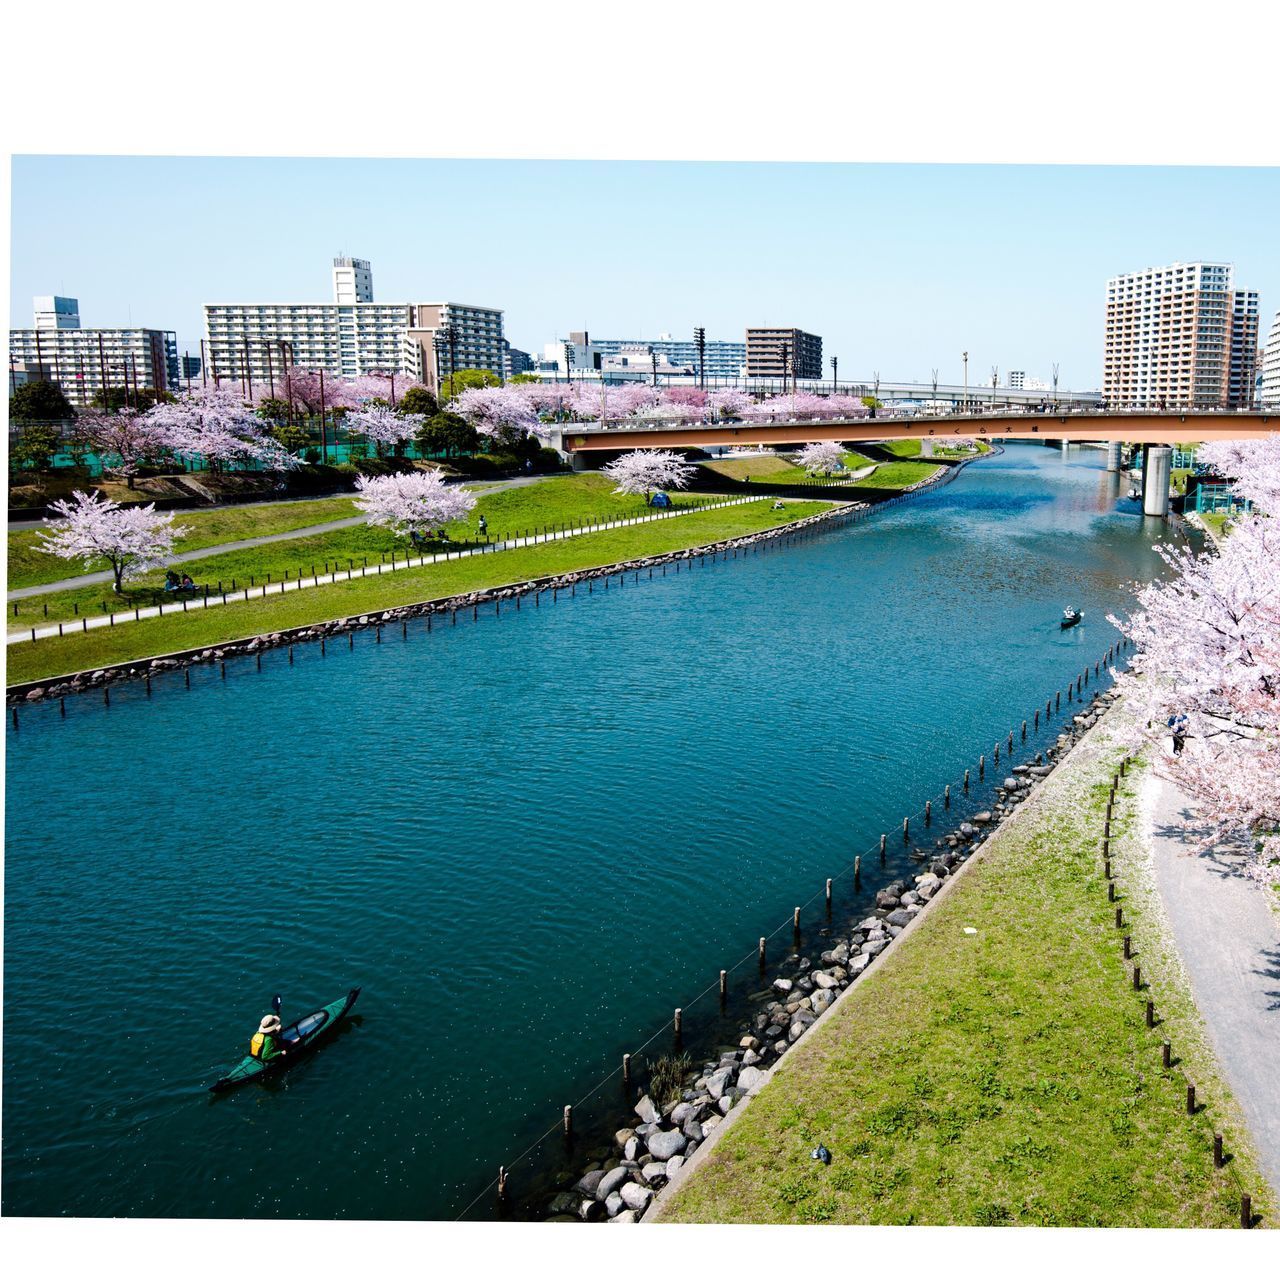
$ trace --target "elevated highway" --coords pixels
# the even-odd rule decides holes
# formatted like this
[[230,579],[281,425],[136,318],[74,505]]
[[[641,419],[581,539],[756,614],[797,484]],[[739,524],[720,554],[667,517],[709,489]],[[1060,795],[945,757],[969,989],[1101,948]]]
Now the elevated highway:
[[1254,439],[1280,432],[1280,405],[1270,410],[1082,410],[1039,412],[984,411],[934,416],[919,415],[836,418],[826,420],[673,424],[669,419],[629,419],[566,424],[558,428],[553,443],[568,455],[642,448],[778,445],[796,446],[815,441],[862,441],[959,437],[1126,442],[1153,446],[1224,439]]

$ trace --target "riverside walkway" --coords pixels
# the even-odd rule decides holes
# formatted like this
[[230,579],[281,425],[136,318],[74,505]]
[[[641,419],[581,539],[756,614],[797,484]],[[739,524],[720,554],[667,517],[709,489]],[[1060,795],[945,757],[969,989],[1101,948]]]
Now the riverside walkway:
[[[160,605],[141,607],[114,614],[81,617],[78,622],[65,622],[7,632],[6,643],[11,645],[129,623],[196,609],[202,609],[361,578],[568,539],[608,530],[656,522],[688,515],[769,500],[768,496],[728,497],[690,507],[676,508],[643,516],[597,521],[583,526],[532,534],[429,555],[406,556],[404,560],[357,567],[250,587],[228,592],[210,592]],[[280,539],[273,536],[237,544],[225,544],[210,550],[209,554]],[[337,526],[362,522],[362,517],[338,522]],[[67,580],[53,586],[65,590]]]
[[1276,1068],[1276,1050],[1280,1040],[1280,921],[1266,893],[1240,874],[1246,853],[1227,842],[1199,852],[1195,847],[1196,831],[1187,798],[1171,782],[1149,774],[1143,796],[1154,856],[1155,879],[1199,1008],[1219,1060],[1250,1127],[1264,1173],[1280,1193],[1280,1073]]

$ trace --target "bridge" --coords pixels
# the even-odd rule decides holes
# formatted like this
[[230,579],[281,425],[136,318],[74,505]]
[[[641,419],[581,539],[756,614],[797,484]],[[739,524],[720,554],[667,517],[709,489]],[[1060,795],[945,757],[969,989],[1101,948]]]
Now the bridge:
[[669,419],[622,419],[561,425],[553,443],[568,455],[647,448],[774,445],[797,446],[816,441],[862,442],[889,439],[918,439],[958,437],[1121,442],[1158,445],[1226,439],[1259,439],[1280,431],[1280,405],[1270,410],[1052,410],[1046,413],[992,410],[942,415],[891,415],[806,421],[789,420],[675,424]]
[[946,440],[965,437],[1045,441],[1108,441],[1108,470],[1119,470],[1121,442],[1144,445],[1143,513],[1160,518],[1168,514],[1171,450],[1173,444],[1226,439],[1260,439],[1280,431],[1280,405],[1274,410],[1181,409],[1160,411],[1080,409],[1033,412],[990,409],[942,415],[886,415],[822,420],[675,424],[669,419],[622,419],[563,425],[554,431],[552,442],[579,470],[590,456],[642,448],[777,445],[793,447],[816,441],[863,442],[891,439]]

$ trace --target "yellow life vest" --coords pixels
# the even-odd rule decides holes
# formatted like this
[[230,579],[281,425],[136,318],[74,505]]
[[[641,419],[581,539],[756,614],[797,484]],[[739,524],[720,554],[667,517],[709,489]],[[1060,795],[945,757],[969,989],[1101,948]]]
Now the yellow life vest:
[[251,1040],[250,1051],[250,1056],[254,1058],[261,1058],[263,1049],[267,1038],[265,1033],[259,1032],[254,1034]]

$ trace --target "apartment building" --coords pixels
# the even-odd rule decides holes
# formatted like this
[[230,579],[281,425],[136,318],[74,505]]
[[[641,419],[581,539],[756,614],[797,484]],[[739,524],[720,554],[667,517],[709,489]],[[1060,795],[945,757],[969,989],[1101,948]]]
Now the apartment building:
[[1261,381],[1259,391],[1260,404],[1267,407],[1280,407],[1280,311],[1277,312],[1272,322],[1262,353],[1261,364]]
[[237,380],[244,385],[274,385],[287,365],[323,371],[337,377],[353,377],[373,371],[397,372],[435,389],[451,370],[479,368],[504,378],[503,312],[499,309],[452,302],[384,303],[374,302],[371,265],[363,259],[334,258],[332,278],[334,301],[311,303],[213,303],[205,305],[205,359],[208,378]]
[[745,364],[747,377],[772,378],[820,379],[823,375],[822,338],[796,328],[761,328],[746,329]]
[[[686,367],[699,372],[699,351],[695,340],[676,340],[667,332],[653,339],[592,339],[591,347],[605,357],[632,356],[638,353],[655,354],[667,365]],[[741,377],[746,364],[746,343],[708,339],[705,344],[705,374],[708,379],[736,379]]]
[[72,405],[78,408],[88,407],[104,388],[134,392],[149,389],[174,391],[181,379],[175,332],[143,327],[81,327],[78,299],[55,296],[41,296],[33,299],[34,326],[9,330],[10,389],[26,381],[47,380],[57,383]]
[[1107,284],[1103,397],[1110,404],[1149,406],[1188,404],[1249,404],[1252,398],[1254,354],[1257,343],[1257,294],[1235,289],[1233,265],[1224,263],[1178,263],[1114,277]]

